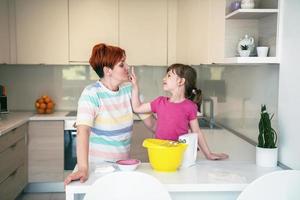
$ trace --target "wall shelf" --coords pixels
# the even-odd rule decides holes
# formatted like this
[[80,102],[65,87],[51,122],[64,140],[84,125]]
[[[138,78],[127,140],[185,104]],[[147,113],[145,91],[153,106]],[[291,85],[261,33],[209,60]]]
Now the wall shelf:
[[231,57],[229,58],[223,58],[225,59],[220,62],[226,64],[226,63],[249,64],[264,64],[262,63],[271,64],[279,64],[279,58],[277,57]]
[[269,15],[278,13],[278,9],[239,9],[235,11],[225,16],[227,17],[224,18],[229,19],[259,19],[265,17]]

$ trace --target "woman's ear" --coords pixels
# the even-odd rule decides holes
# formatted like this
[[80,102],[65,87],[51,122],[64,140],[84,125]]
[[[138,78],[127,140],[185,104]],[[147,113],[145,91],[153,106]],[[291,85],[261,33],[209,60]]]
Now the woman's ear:
[[110,68],[106,66],[104,66],[103,71],[105,75],[110,76],[112,72],[111,68]]

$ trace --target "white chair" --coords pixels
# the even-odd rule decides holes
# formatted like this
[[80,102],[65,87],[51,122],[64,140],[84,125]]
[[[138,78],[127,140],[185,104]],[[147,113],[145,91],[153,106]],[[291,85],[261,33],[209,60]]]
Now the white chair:
[[270,173],[258,178],[248,185],[241,193],[238,198],[238,200],[263,200],[267,199],[274,200],[300,200],[300,170],[281,170],[283,171],[278,171]]
[[96,200],[100,199],[107,200],[160,200],[172,200],[168,192],[164,186],[155,178],[149,175],[139,172],[131,171],[129,172],[117,172],[111,173],[99,178],[91,187],[85,195],[84,200]]

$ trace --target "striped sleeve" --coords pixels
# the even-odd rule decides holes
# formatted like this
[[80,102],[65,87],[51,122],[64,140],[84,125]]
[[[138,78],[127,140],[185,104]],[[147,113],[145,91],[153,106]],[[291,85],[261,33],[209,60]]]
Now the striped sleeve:
[[86,125],[90,127],[93,127],[95,118],[96,118],[97,112],[100,106],[100,102],[98,98],[96,90],[87,87],[87,88],[84,89],[80,97],[78,102],[77,117],[76,124],[79,125]]

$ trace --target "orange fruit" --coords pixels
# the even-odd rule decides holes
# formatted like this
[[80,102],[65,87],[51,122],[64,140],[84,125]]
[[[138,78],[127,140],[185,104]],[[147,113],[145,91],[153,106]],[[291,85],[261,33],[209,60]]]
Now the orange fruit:
[[37,107],[38,109],[40,105],[37,101],[35,104],[36,109]]
[[46,108],[46,104],[45,103],[41,103],[39,107],[39,108],[44,109]]
[[43,103],[45,101],[41,98],[39,98],[38,101],[39,103]]
[[47,103],[48,103],[52,100],[50,98],[46,98],[43,100]]
[[53,102],[49,102],[47,105],[48,110],[49,109],[52,109],[54,106]]

